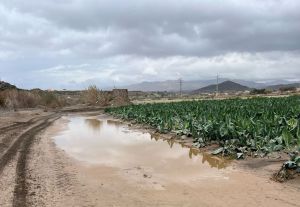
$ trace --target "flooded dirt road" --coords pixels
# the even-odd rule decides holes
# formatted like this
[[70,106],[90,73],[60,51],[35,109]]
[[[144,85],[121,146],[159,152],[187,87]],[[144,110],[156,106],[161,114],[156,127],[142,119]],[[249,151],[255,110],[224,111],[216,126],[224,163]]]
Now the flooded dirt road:
[[19,160],[18,156],[12,159],[5,167],[0,177],[0,206],[153,206],[189,206],[194,207],[203,206],[299,206],[299,187],[276,183],[270,180],[268,175],[242,169],[236,161],[227,161],[183,146],[170,140],[163,140],[146,132],[130,127],[105,115],[68,115],[55,121],[48,127],[36,134],[34,141],[27,153],[24,180],[17,181],[24,184],[25,190],[24,199],[14,203],[15,194],[18,188],[13,185],[17,180],[14,172],[18,164],[14,160]]
[[[105,119],[95,119],[80,117],[70,117],[67,129],[63,131],[58,135],[54,137],[56,145],[65,151],[72,157],[81,162],[87,169],[108,168],[120,178],[134,186],[146,190],[157,190],[166,191],[168,183],[181,184],[186,185],[200,183],[206,179],[226,181],[228,177],[225,170],[220,170],[227,167],[229,162],[218,158],[214,159],[208,155],[197,155],[197,151],[186,148],[172,142],[163,141],[158,138],[154,138],[148,133],[144,133],[128,129],[129,128],[119,122]],[[103,175],[99,174],[96,180],[101,180]]]

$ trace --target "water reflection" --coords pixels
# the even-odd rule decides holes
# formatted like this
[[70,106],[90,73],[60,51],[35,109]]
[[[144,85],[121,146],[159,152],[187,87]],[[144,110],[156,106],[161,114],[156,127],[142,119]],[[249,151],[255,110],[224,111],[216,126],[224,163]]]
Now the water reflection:
[[101,121],[97,119],[85,119],[85,122],[88,127],[95,131],[99,131],[101,128],[102,121]]
[[[152,169],[157,172],[176,179],[182,179],[187,176],[197,179],[200,175],[208,177],[217,175],[218,169],[227,168],[228,162],[217,157],[213,157],[208,154],[202,154],[196,149],[191,149],[176,143],[172,139],[164,141],[157,135],[130,130],[126,125],[114,120],[98,119],[79,117],[67,117],[69,120],[67,129],[55,137],[55,143],[73,157],[81,161],[93,164],[121,168],[127,168],[139,166],[145,166]],[[97,133],[94,133],[96,129]]]
[[106,121],[108,125],[112,125],[116,127],[121,127],[119,126],[125,125],[121,122],[116,120],[106,120]]
[[[210,166],[211,167],[221,169],[225,168],[229,165],[231,161],[226,159],[223,159],[219,157],[211,155],[211,154],[200,152],[198,149],[194,148],[189,148],[188,147],[189,151],[188,155],[190,159],[194,159],[192,158],[196,156],[202,157],[202,163],[206,163],[207,162]],[[184,144],[176,143],[175,139],[167,139],[166,141],[168,144],[170,148],[172,148],[175,142],[177,145],[181,145],[181,147],[186,148],[187,148]],[[159,134],[152,134],[151,137],[151,139],[153,139],[157,141],[161,139]]]
[[208,162],[211,167],[215,167],[219,169],[221,169],[225,168],[230,164],[230,160],[223,159],[219,157],[210,155],[211,154],[203,153],[202,156],[202,163]]
[[167,140],[168,143],[170,148],[172,148],[175,142],[173,139],[171,139]]
[[[161,138],[159,134],[155,133],[153,134],[151,134],[151,140],[153,140],[157,141],[161,140]],[[175,142],[175,140],[173,139],[166,139],[168,140],[163,140],[167,142],[170,148],[172,148]]]

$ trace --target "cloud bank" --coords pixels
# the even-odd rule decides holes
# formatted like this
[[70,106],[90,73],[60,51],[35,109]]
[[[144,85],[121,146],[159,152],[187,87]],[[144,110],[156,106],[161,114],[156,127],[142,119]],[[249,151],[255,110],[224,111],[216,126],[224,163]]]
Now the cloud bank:
[[226,1],[216,0],[184,0],[180,1],[170,0],[161,1],[157,0],[133,0],[129,1],[113,0],[49,0],[45,1],[33,0],[5,0],[0,2],[0,78],[16,84],[20,87],[31,88],[39,87],[44,88],[83,88],[90,84],[96,84],[101,87],[108,87],[114,85],[124,85],[144,81],[160,80],[181,78],[186,79],[205,79],[214,77],[216,73],[229,78],[241,78],[249,80],[289,79],[300,79],[300,2],[296,0],[268,0],[262,1],[256,0],[246,1],[230,0]]

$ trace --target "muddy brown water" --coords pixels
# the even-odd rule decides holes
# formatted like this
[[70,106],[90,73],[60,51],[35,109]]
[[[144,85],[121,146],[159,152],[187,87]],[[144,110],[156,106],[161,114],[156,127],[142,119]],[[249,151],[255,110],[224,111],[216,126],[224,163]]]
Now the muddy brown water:
[[123,169],[136,167],[139,168],[144,167],[156,172],[169,179],[173,179],[177,181],[189,179],[205,179],[209,178],[216,179],[229,179],[226,176],[218,172],[230,167],[230,161],[221,159],[207,154],[200,154],[195,150],[185,147],[171,141],[164,141],[147,133],[129,129],[128,126],[118,121],[107,119],[102,119],[82,117],[69,117],[68,128],[55,137],[56,144],[74,158],[87,164],[96,165],[103,165]]
[[160,139],[142,131],[130,128],[125,124],[105,116],[69,116],[63,117],[66,126],[52,137],[59,148],[65,151],[67,155],[77,161],[78,178],[88,193],[90,200],[94,200],[96,206],[255,206],[299,206],[298,200],[299,190],[270,181],[267,177],[261,177],[249,172],[237,169],[235,163],[207,154],[202,154],[197,151],[173,142]]

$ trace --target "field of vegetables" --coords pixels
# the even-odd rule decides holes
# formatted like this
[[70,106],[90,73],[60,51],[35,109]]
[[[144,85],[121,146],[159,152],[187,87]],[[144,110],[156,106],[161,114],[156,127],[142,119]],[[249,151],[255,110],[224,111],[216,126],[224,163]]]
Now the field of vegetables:
[[194,139],[194,145],[197,147],[203,147],[211,143],[218,143],[221,147],[213,153],[217,154],[221,153],[229,155],[235,155],[239,158],[247,154],[265,155],[273,151],[288,150],[293,150],[299,148],[300,144],[300,96],[292,96],[281,98],[264,98],[242,99],[214,100],[193,101],[136,105],[132,105],[107,109],[106,112],[123,119],[130,120],[137,123],[149,125],[157,129],[160,133],[174,132],[180,135],[185,135]]

